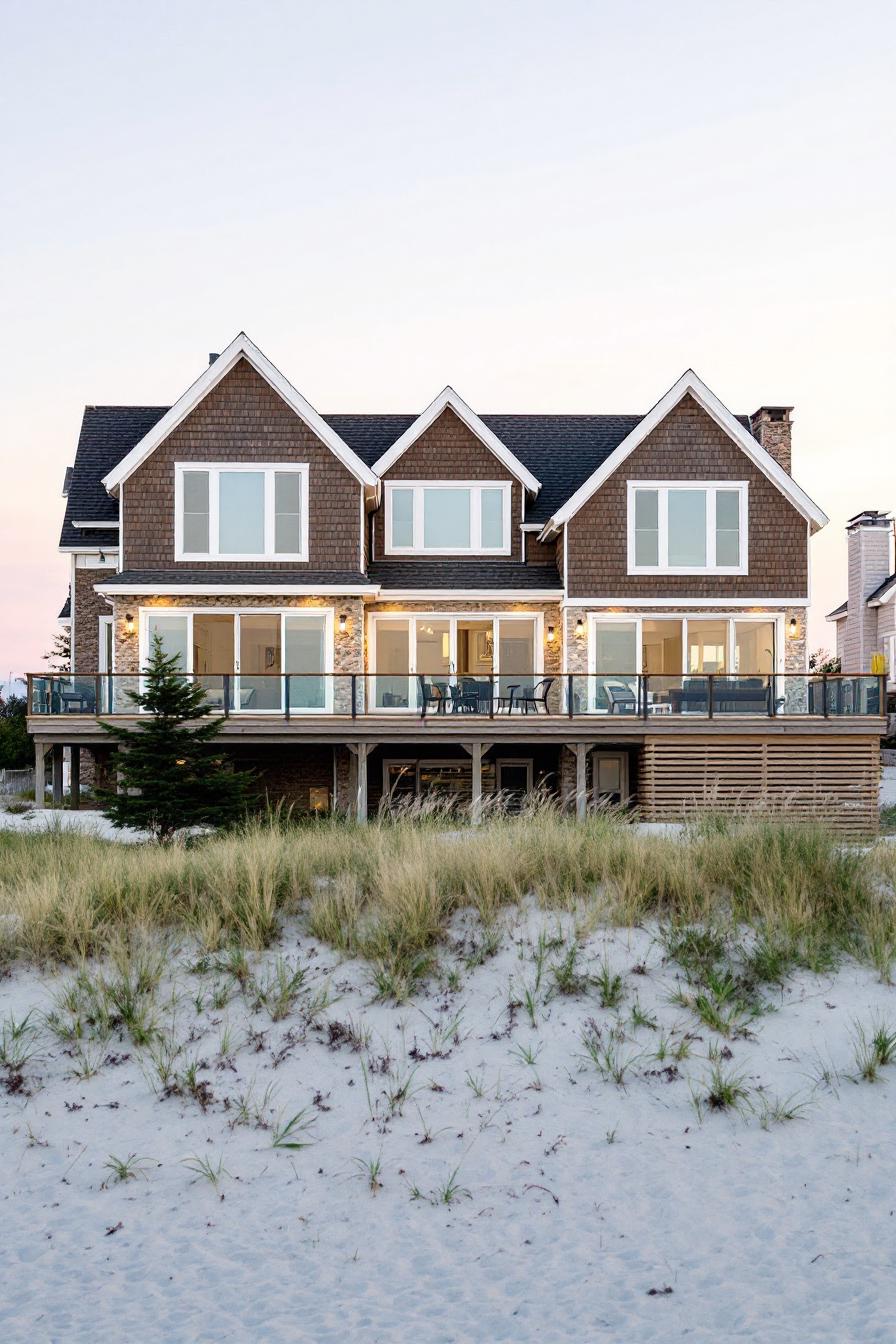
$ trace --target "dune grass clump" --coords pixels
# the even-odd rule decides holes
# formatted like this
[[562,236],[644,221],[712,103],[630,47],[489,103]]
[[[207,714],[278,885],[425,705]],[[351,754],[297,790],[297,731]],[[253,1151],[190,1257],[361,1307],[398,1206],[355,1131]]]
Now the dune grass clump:
[[[124,846],[62,829],[35,834],[0,832],[0,957],[75,964],[157,932],[194,937],[210,956],[238,958],[271,945],[287,917],[301,913],[311,934],[344,953],[369,959],[384,997],[404,997],[436,966],[438,949],[456,912],[471,909],[478,914],[485,942],[500,924],[503,910],[531,898],[546,909],[573,912],[580,928],[657,922],[668,959],[680,965],[701,1013],[740,1017],[762,1009],[765,993],[798,966],[822,971],[847,952],[873,966],[888,980],[896,955],[896,853],[885,843],[859,851],[820,827],[752,818],[707,822],[670,837],[643,834],[610,810],[578,823],[542,797],[517,817],[492,807],[480,827],[466,827],[456,810],[419,807],[360,826],[337,817],[300,822],[276,811],[227,833],[164,846]],[[114,1014],[133,1019],[139,985],[121,982],[114,986]],[[575,957],[555,968],[556,992],[583,990]]]

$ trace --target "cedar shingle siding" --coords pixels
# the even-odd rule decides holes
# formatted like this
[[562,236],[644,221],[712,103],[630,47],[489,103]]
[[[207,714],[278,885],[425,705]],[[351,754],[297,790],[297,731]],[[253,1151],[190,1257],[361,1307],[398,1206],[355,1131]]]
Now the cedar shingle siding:
[[[521,486],[485,445],[451,410],[446,408],[430,427],[413,443],[383,477],[384,481],[405,480],[492,480],[502,482],[511,481],[511,510],[510,559],[520,559]],[[390,560],[385,551],[384,507],[380,507],[374,519],[374,554],[377,562]],[[407,558],[398,556],[396,562]]]
[[192,569],[289,570],[301,575],[302,571],[357,571],[361,565],[361,485],[261,376],[242,359],[125,482],[122,493],[124,556],[128,570],[180,568],[175,562],[174,511],[174,463],[179,461],[300,462],[309,464],[309,558],[307,562],[198,562],[192,558],[181,567]]
[[[807,595],[807,524],[804,518],[690,396],[685,397],[578,512],[568,525],[568,589],[570,597],[704,597],[721,599],[739,597],[803,597]],[[627,481],[632,480],[680,480],[745,480],[749,482],[749,572],[744,575],[698,576],[627,575]]]

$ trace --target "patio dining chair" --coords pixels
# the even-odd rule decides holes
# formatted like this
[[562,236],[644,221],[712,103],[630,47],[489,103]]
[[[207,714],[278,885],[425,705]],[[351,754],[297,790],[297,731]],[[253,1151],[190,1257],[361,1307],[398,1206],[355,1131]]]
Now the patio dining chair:
[[522,707],[524,713],[528,714],[530,707],[537,715],[540,706],[545,713],[549,713],[547,698],[555,679],[554,677],[544,677],[532,686],[522,686],[514,699],[514,704]]
[[421,713],[424,718],[429,708],[433,707],[436,713],[445,712],[446,702],[445,690],[450,688],[444,688],[438,684],[427,680],[425,676],[421,674],[418,678],[421,692]]

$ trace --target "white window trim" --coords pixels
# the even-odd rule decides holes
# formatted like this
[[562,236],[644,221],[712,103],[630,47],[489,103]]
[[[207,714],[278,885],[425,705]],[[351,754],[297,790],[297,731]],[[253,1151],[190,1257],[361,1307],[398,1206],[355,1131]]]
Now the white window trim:
[[[735,575],[748,574],[749,483],[745,481],[629,480],[627,484],[627,573],[633,575]],[[668,495],[673,490],[703,490],[707,491],[706,524],[706,544],[707,564],[703,566],[669,566],[668,561]],[[739,547],[740,561],[737,566],[720,566],[715,563],[716,537],[716,499],[715,492],[719,490],[738,491],[740,496],[739,517]],[[659,566],[637,565],[636,559],[635,492],[642,489],[658,491]]]
[[504,767],[525,767],[527,774],[526,793],[531,793],[533,789],[533,761],[531,757],[526,758],[516,757],[499,757],[496,761],[496,788],[499,793],[503,791],[502,773]]
[[97,665],[99,673],[103,675],[115,672],[115,648],[114,633],[109,647],[111,651],[111,666],[103,666],[107,659],[107,645],[108,633],[113,627],[113,615],[99,615],[98,620],[98,660]]
[[[385,482],[385,555],[423,555],[427,556],[472,555],[511,555],[511,483],[506,481],[466,480],[396,480]],[[466,489],[470,490],[470,547],[431,548],[423,546],[423,489],[431,490]],[[482,490],[501,490],[503,499],[503,544],[499,547],[483,547],[481,543],[481,494]],[[392,545],[392,493],[394,489],[413,490],[412,541],[412,546],[402,547]]]
[[[251,562],[266,560],[274,562],[307,562],[309,546],[309,464],[289,462],[265,463],[243,462],[175,462],[175,561],[188,563],[210,561]],[[265,544],[263,552],[233,553],[217,550],[219,523],[219,491],[218,478],[221,472],[263,472],[265,493],[264,524]],[[209,472],[209,552],[185,552],[183,548],[183,475],[188,471]],[[300,536],[301,548],[299,552],[278,552],[274,550],[275,530],[275,476],[277,472],[298,474],[301,480],[300,501]]]
[[[728,611],[716,612],[712,611],[664,612],[659,615],[653,612],[647,615],[630,611],[611,613],[588,613],[588,662],[589,676],[596,676],[597,628],[600,624],[633,624],[636,628],[636,648],[639,658],[643,645],[643,620],[678,620],[682,625],[682,664],[680,673],[651,674],[655,676],[691,676],[704,675],[690,672],[688,668],[688,626],[690,622],[727,622],[726,657],[726,676],[760,675],[749,669],[733,670],[736,638],[735,623],[773,623],[775,630],[775,675],[785,674],[785,618],[783,613],[772,611],[742,613]],[[641,667],[626,675],[635,675],[641,673]]]
[[[326,677],[324,707],[291,709],[294,716],[333,714],[334,684],[333,678],[335,645],[334,630],[335,609],[331,607],[234,607],[200,606],[193,607],[152,605],[138,607],[138,632],[139,666],[141,673],[146,666],[149,657],[148,620],[150,616],[187,616],[187,631],[188,675],[193,675],[193,620],[195,615],[229,615],[234,617],[234,667],[231,671],[238,692],[240,675],[239,660],[240,634],[239,624],[241,616],[274,615],[280,616],[280,648],[285,649],[285,621],[287,617],[306,616],[323,616],[325,620],[324,645],[324,667],[321,673],[311,673]],[[285,713],[285,677],[292,673],[280,672],[280,707],[267,710],[233,708],[232,714],[278,715],[282,717]],[[249,677],[255,674],[245,673]]]
[[598,789],[599,777],[599,771],[598,764],[600,760],[615,760],[620,762],[620,796],[622,804],[627,802],[631,796],[629,781],[629,755],[626,751],[593,750],[592,755],[592,779],[591,798],[594,805],[598,805],[600,797]]

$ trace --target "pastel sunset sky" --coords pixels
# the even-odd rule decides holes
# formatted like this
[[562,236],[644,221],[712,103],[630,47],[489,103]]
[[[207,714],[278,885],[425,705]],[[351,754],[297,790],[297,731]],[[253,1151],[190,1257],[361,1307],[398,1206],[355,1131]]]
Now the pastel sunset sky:
[[645,412],[690,365],[735,413],[767,403],[794,405],[794,475],[832,520],[813,544],[812,645],[834,642],[822,616],[845,596],[844,521],[862,507],[896,508],[896,446],[892,427],[894,276],[894,70],[896,7],[887,2],[537,3],[231,3],[2,4],[0,282],[3,345],[0,444],[0,679],[41,667],[68,584],[68,560],[57,552],[64,480],[85,403],[170,404],[241,328],[247,332],[320,411],[420,411],[447,381],[478,411]]

